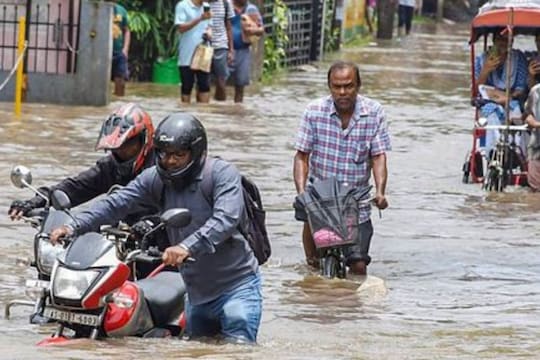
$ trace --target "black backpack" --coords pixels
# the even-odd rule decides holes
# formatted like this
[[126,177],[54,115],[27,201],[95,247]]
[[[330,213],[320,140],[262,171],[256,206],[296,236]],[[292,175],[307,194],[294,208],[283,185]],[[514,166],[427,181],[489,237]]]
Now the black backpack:
[[[247,230],[239,225],[238,231],[245,237],[260,265],[264,264],[271,255],[271,247],[267,232],[265,223],[266,213],[263,207],[260,192],[256,184],[241,174],[241,179],[244,199],[244,203],[248,219]],[[215,158],[207,158],[203,170],[203,178],[201,182],[201,191],[207,202],[213,206],[213,200],[212,192],[213,186],[212,169]]]

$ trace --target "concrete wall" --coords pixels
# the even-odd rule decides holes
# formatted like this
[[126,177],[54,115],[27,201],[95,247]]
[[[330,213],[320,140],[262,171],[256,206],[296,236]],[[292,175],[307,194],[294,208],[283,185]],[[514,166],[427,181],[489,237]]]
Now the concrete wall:
[[[26,102],[53,103],[58,104],[102,106],[110,103],[110,68],[112,53],[112,14],[113,10],[112,3],[83,0],[81,4],[79,49],[77,55],[76,73],[69,74],[28,73],[27,89],[24,100]],[[15,76],[13,77],[4,89],[0,93],[0,101],[14,101]],[[0,79],[4,79],[9,72],[0,72]]]

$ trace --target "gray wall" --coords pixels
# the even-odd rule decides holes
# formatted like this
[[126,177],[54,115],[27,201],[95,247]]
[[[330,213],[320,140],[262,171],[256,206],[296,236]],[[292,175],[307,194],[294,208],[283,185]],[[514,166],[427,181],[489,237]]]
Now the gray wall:
[[[113,7],[112,3],[83,0],[81,4],[79,49],[77,56],[76,74],[64,74],[28,73],[28,81],[26,94],[24,100],[26,102],[53,103],[58,104],[102,106],[108,104],[110,100],[110,68],[112,53],[112,19]],[[14,101],[15,76],[13,76],[8,84],[0,93],[0,101]],[[0,71],[0,79],[5,79],[9,72]]]

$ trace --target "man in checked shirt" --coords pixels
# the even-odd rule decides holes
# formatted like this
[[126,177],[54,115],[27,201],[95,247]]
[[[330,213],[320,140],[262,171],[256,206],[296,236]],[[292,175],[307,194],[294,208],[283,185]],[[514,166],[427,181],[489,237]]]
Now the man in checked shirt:
[[[311,102],[303,114],[295,144],[296,154],[294,160],[294,179],[297,192],[301,194],[312,180],[335,177],[339,182],[359,186],[367,186],[372,171],[376,190],[374,204],[381,210],[389,206],[385,194],[387,179],[386,152],[391,150],[390,140],[384,111],[380,103],[359,94],[361,79],[357,65],[351,62],[337,61],[328,70],[328,84],[330,95]],[[364,205],[359,207],[359,237],[354,245],[346,249],[347,263],[351,272],[360,275],[367,275],[367,265],[372,261],[368,253],[373,230],[370,218],[370,205]],[[307,262],[310,266],[318,267],[317,255],[308,223],[304,223],[303,244]]]

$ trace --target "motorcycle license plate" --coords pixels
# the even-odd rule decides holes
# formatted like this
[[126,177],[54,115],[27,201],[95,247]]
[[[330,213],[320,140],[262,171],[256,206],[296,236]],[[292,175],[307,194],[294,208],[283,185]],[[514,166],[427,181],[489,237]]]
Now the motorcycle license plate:
[[77,313],[55,309],[56,308],[46,307],[43,313],[45,317],[51,318],[60,321],[80,324],[84,325],[97,327],[99,323],[99,316],[95,315]]

